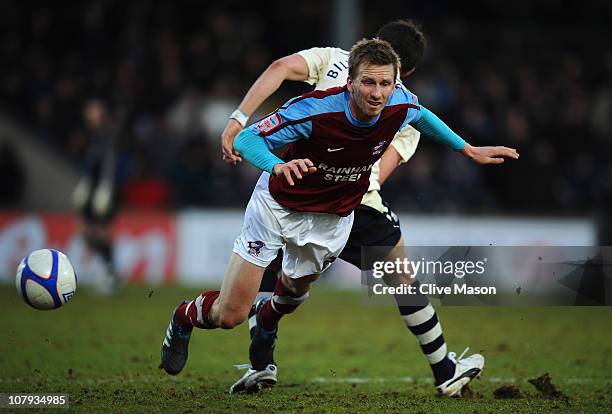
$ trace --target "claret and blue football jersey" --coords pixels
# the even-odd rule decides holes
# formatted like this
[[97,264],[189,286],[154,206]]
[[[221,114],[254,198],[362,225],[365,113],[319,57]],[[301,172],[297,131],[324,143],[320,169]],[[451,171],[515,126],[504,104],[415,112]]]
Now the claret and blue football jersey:
[[284,161],[303,158],[309,158],[317,168],[317,172],[297,181],[295,186],[290,186],[284,178],[271,177],[269,191],[281,205],[299,211],[329,213],[348,215],[358,205],[369,186],[369,177],[372,167],[389,145],[397,131],[420,118],[421,112],[417,97],[400,84],[397,84],[394,92],[380,115],[369,123],[361,123],[353,117],[349,108],[349,93],[346,87],[339,87],[321,91],[314,91],[293,99],[272,114],[250,127],[250,131],[262,138],[270,150],[286,146],[281,156]]

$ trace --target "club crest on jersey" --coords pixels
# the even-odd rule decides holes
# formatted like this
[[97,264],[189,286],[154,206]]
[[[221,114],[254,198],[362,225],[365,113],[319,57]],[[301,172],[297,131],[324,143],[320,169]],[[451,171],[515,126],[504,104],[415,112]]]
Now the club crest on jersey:
[[248,244],[248,253],[253,256],[258,257],[259,257],[261,249],[265,246],[265,243],[261,241],[249,241]]
[[262,133],[266,133],[270,131],[281,124],[282,120],[280,115],[277,113],[273,113],[264,119],[260,121],[257,125],[257,129]]
[[384,141],[380,141],[373,149],[373,155],[377,155],[381,153],[386,143],[385,139]]

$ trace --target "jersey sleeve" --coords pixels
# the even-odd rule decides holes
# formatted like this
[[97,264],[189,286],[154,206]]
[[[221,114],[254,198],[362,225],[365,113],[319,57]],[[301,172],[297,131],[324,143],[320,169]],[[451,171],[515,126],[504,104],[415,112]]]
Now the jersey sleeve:
[[269,149],[273,150],[284,146],[300,139],[306,139],[310,137],[312,130],[312,123],[310,120],[310,116],[313,110],[312,103],[307,100],[302,100],[299,98],[294,98],[280,108],[258,122],[249,127],[250,131],[263,139]]
[[465,146],[466,142],[431,111],[421,105],[420,108],[420,117],[416,121],[412,120],[411,125],[420,132],[429,137],[441,143],[450,147],[455,150],[462,150]]
[[322,76],[324,68],[326,68],[330,61],[333,49],[328,47],[326,48],[317,47],[309,49],[296,52],[303,57],[307,64],[309,74],[308,79],[304,81],[312,85],[318,83]]
[[420,138],[420,132],[415,129],[411,126],[407,125],[396,134],[391,143],[391,144],[401,157],[401,162],[404,163],[408,161],[414,154],[418,145]]
[[271,152],[264,141],[260,137],[256,135],[249,129],[243,129],[236,137],[234,141],[234,150],[241,154],[244,159],[259,169],[272,173],[275,165],[284,163],[285,162]]
[[406,116],[403,122],[401,127],[402,129],[411,124],[417,121],[421,117],[420,108],[418,97],[406,88],[401,82],[397,82],[395,88],[394,92],[391,98],[391,104],[409,104],[409,107],[407,111]]

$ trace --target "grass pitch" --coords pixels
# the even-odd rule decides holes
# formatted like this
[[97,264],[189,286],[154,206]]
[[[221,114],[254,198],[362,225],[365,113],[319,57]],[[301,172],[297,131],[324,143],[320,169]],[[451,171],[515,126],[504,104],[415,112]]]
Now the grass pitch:
[[[441,307],[438,312],[449,348],[460,353],[466,345],[486,356],[485,372],[471,386],[472,395],[461,400],[436,397],[429,368],[414,338],[405,327],[394,308],[363,306],[358,292],[331,291],[322,284],[314,287],[310,300],[295,313],[282,321],[276,355],[279,366],[279,385],[256,395],[228,396],[228,387],[243,374],[232,365],[247,362],[248,336],[246,325],[231,331],[197,331],[192,337],[189,361],[183,373],[174,378],[158,370],[160,347],[172,308],[182,299],[194,297],[198,289],[130,287],[114,298],[100,298],[79,290],[72,302],[60,310],[43,312],[30,309],[17,295],[13,286],[0,286],[0,393],[17,392],[70,393],[70,411],[87,413],[130,412],[156,413],[239,412],[386,412],[432,413],[547,412],[612,412],[612,308],[543,308]],[[553,384],[568,398],[547,398],[526,380],[549,372]],[[520,398],[500,399],[494,397],[494,390],[506,385],[517,387]]]

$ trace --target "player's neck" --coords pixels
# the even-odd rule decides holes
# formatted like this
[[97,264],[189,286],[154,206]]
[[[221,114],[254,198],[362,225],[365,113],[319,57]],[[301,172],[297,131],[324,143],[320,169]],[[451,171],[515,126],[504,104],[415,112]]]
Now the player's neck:
[[378,118],[378,114],[374,116],[370,116],[363,112],[354,101],[353,99],[349,99],[349,109],[354,119],[362,123],[370,123],[374,121]]

